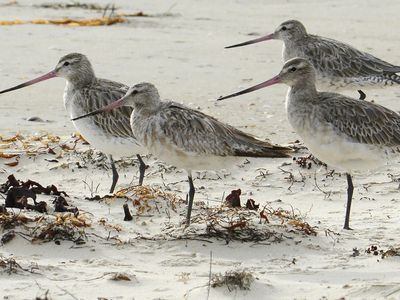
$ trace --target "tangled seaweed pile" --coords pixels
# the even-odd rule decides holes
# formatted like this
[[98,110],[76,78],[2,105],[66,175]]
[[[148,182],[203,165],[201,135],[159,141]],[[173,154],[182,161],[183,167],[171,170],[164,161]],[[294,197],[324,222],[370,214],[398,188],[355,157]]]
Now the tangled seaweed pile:
[[[229,243],[230,241],[253,242],[269,241],[274,242],[280,242],[294,234],[317,235],[315,229],[302,219],[299,212],[291,211],[280,208],[274,208],[269,204],[261,208],[255,204],[253,199],[248,200],[245,207],[232,207],[232,197],[238,197],[238,189],[226,197],[228,201],[220,207],[208,207],[202,202],[196,201],[190,227],[185,227],[184,217],[186,212],[186,202],[174,194],[165,192],[157,188],[145,186],[135,186],[117,192],[113,198],[118,197],[132,202],[135,211],[134,216],[136,220],[142,217],[156,217],[158,229],[153,231],[158,233],[152,236],[139,236],[138,238],[157,240],[190,239],[221,239]],[[173,215],[180,217],[180,223],[174,222]],[[102,199],[111,199],[107,197]]]

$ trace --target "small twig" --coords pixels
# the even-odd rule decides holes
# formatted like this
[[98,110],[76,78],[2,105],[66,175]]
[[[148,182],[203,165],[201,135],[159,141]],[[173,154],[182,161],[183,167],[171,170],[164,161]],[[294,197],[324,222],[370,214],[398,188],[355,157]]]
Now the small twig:
[[210,260],[209,275],[208,289],[207,294],[207,300],[209,299],[211,286],[212,269],[212,251],[210,251]]
[[315,185],[319,191],[321,191],[324,195],[325,199],[329,198],[331,194],[331,191],[327,192],[321,189],[318,184],[316,178],[316,172],[314,172],[314,181]]
[[77,300],[79,300],[79,298],[78,298],[70,292],[67,290],[57,285],[56,286],[56,287],[63,291],[74,299]]

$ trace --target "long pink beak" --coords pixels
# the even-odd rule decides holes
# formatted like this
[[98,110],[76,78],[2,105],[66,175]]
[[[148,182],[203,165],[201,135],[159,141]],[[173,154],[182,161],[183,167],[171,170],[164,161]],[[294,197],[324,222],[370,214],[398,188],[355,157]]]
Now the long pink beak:
[[70,120],[74,121],[91,116],[99,114],[104,112],[108,112],[114,109],[124,106],[126,102],[125,101],[127,96],[125,96],[121,98],[99,109],[91,112],[84,115],[79,116],[72,119]]
[[231,98],[248,93],[255,91],[259,89],[273,85],[279,83],[281,83],[281,79],[280,79],[279,75],[276,76],[266,81],[254,86],[238,92],[227,96],[218,98],[217,100],[220,101],[226,99]]
[[53,70],[46,74],[34,79],[18,85],[4,90],[0,91],[0,94],[15,90],[28,86],[32,85],[39,82],[53,78],[57,76],[55,71]]
[[274,34],[270,34],[259,38],[247,41],[242,43],[229,46],[225,47],[225,49],[231,48],[244,46],[260,42],[270,40],[274,38]]

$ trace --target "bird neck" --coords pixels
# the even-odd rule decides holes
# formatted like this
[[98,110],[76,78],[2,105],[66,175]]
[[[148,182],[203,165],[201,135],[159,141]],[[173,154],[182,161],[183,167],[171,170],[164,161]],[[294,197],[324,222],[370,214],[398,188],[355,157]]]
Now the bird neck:
[[84,72],[80,72],[72,75],[66,80],[70,83],[76,88],[81,88],[92,84],[96,81],[96,77],[94,71],[91,69],[85,69]]
[[309,101],[313,99],[316,99],[318,94],[315,83],[315,80],[303,80],[297,82],[291,86],[290,90],[289,95],[295,99],[302,101]]
[[154,99],[152,96],[151,98],[153,99],[149,99],[143,103],[135,103],[134,106],[134,110],[139,114],[145,116],[151,115],[153,114],[160,109],[161,103],[160,99]]
[[302,40],[306,40],[307,38],[307,34],[303,34],[305,35],[294,35],[289,39],[285,39],[284,42],[285,46],[290,48],[293,47],[297,47],[299,43],[301,43]]

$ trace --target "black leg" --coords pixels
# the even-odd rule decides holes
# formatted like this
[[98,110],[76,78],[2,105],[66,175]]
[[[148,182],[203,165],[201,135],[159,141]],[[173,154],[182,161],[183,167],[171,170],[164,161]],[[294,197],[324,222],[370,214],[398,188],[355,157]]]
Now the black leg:
[[109,157],[111,165],[113,177],[112,180],[112,184],[110,189],[110,193],[113,193],[116,185],[118,181],[119,177],[118,173],[116,169],[114,161],[111,155]]
[[137,154],[137,158],[139,162],[140,165],[139,166],[140,175],[139,178],[139,185],[140,187],[143,183],[143,182],[145,171],[149,166],[145,164],[143,160],[139,154]]
[[348,173],[346,173],[348,186],[347,193],[347,200],[346,213],[345,218],[344,229],[350,230],[351,228],[349,227],[350,215],[351,206],[353,193],[354,186],[353,188],[352,178],[350,174]]
[[193,184],[192,176],[190,175],[188,176],[189,188],[190,186],[189,193],[189,201],[187,211],[186,226],[189,226],[190,224],[191,214],[193,202],[194,197],[195,193],[195,188]]
[[359,96],[359,100],[365,100],[366,99],[366,95],[362,90],[358,90]]

